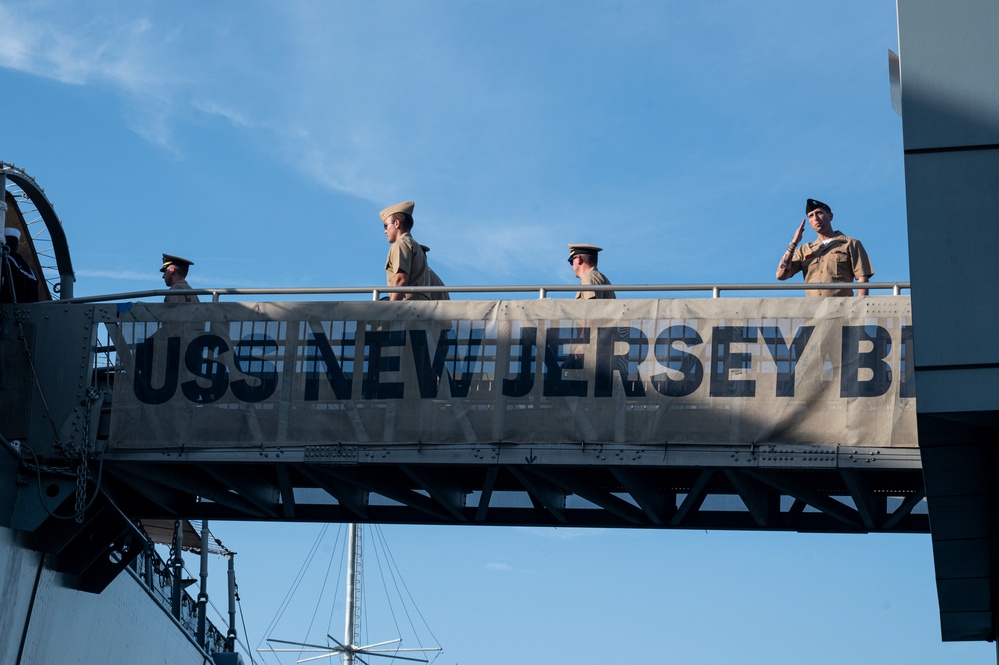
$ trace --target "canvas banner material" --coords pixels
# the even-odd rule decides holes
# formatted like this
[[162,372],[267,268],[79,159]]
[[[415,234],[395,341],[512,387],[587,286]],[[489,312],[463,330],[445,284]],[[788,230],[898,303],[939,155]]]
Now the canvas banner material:
[[916,437],[910,301],[902,295],[856,298],[778,298],[569,300],[137,304],[123,310],[114,332],[120,370],[114,387],[110,447],[122,449],[441,443],[811,444],[916,447]]

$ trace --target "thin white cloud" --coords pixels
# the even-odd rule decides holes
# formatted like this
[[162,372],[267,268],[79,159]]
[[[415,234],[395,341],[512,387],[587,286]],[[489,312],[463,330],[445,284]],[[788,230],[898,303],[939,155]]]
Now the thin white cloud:
[[85,278],[123,280],[137,282],[149,281],[151,278],[151,273],[125,270],[103,270],[77,269],[74,274],[78,279],[82,277]]
[[90,86],[109,90],[127,100],[122,113],[130,128],[151,143],[176,152],[171,145],[175,112],[174,96],[180,84],[179,72],[164,65],[163,53],[177,36],[169,30],[157,31],[151,19],[138,17],[118,22],[92,15],[85,18],[71,9],[40,2],[38,8],[32,5],[0,6],[0,66],[5,68],[75,86]]
[[218,100],[206,99],[197,99],[192,102],[192,108],[206,115],[222,118],[238,128],[243,129],[269,129],[270,125],[252,117],[248,112],[232,105],[227,105]]
[[518,569],[508,564],[499,562],[487,562],[485,565],[486,570],[493,571],[504,574],[509,574],[530,575],[528,576],[538,575],[538,573],[533,571]]
[[92,24],[82,31],[74,16],[64,16],[61,23],[58,16],[44,15],[37,17],[29,10],[0,6],[0,66],[6,68],[72,85],[108,84],[126,91],[146,94],[160,83],[155,72],[143,56],[152,26],[150,20],[141,18],[121,24]]

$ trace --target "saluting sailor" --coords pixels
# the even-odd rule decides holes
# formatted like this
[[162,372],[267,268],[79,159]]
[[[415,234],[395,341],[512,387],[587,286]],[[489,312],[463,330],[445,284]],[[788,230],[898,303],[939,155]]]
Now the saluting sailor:
[[[568,244],[570,252],[568,260],[572,267],[575,276],[580,279],[580,286],[595,285],[608,285],[612,283],[597,269],[598,255],[602,248],[587,244]],[[580,291],[576,293],[576,299],[616,299],[615,292],[608,290],[602,291]]]
[[[162,257],[163,261],[160,271],[166,285],[170,290],[189,291],[193,289],[186,280],[189,271],[189,267],[193,265],[193,261],[177,256],[163,253]],[[165,296],[164,302],[171,303],[192,303],[199,302],[198,295],[191,293],[178,293]]]
[[[379,214],[387,240],[391,245],[386,261],[386,283],[388,287],[409,286],[431,286],[425,252],[413,238],[410,232],[414,224],[413,213],[416,204],[410,200],[384,208]],[[431,298],[428,293],[391,293],[388,300],[426,300]]]
[[[874,271],[866,251],[860,241],[832,228],[833,213],[828,205],[815,199],[806,199],[806,219],[802,220],[780,261],[776,273],[777,279],[783,281],[802,271],[805,283],[856,282],[868,282]],[[827,290],[806,290],[807,297],[836,296],[854,296],[853,289]],[[816,240],[799,247],[807,221],[818,235]],[[868,289],[858,289],[857,294],[864,297],[868,294]]]

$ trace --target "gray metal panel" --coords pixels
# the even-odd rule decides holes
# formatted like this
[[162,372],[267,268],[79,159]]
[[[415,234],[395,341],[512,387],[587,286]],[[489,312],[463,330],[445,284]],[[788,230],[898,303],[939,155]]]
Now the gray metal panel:
[[933,533],[934,539],[978,538],[988,538],[991,534],[991,528],[990,523],[975,512],[988,497],[987,493],[950,497],[933,496]]
[[946,146],[972,146],[998,143],[999,109],[999,42],[996,38],[996,26],[999,22],[999,5],[993,0],[962,0],[958,2],[941,2],[937,0],[898,0],[898,11],[904,142],[905,151]]
[[[28,368],[27,375],[30,393],[17,390],[24,383],[21,377],[0,382],[0,397],[25,410],[30,415],[26,442],[39,456],[49,456],[59,452],[80,450],[89,415],[83,405],[90,387],[93,371],[97,329],[95,322],[114,320],[115,306],[74,307],[49,303],[38,303],[26,305],[0,305],[0,335],[4,354],[17,360],[16,371]],[[22,330],[32,333],[29,348],[34,369],[30,370],[20,336]],[[91,444],[95,437],[92,428],[90,434]],[[92,406],[89,416],[93,416],[96,406]]]
[[[982,304],[995,302],[998,295],[995,277],[995,251],[999,246],[999,226],[995,222],[995,212],[999,207],[999,149],[935,153],[907,154],[905,158],[910,263],[912,272],[912,306],[915,334],[916,367],[973,363],[999,362],[999,345],[994,344],[995,332],[999,323],[999,309]],[[919,394],[920,412],[927,407],[922,390]],[[994,139],[999,144],[998,129]]]
[[941,603],[951,606],[959,604],[969,609],[964,612],[982,612],[990,610],[990,596],[988,580],[980,578],[967,579],[938,580],[938,593]]
[[984,640],[982,636],[991,634],[992,611],[974,612],[952,612],[946,611],[941,613],[941,630],[945,641],[963,641]]
[[898,14],[907,206],[912,292],[919,436],[933,540],[943,640],[995,640],[996,503],[996,441],[999,418],[999,347],[994,343],[999,314],[994,306],[999,289],[993,254],[999,245],[999,227],[994,220],[999,204],[999,42],[996,38],[999,4],[992,0],[897,0]]
[[[991,555],[989,538],[969,538],[960,540],[934,540],[933,545],[934,557],[938,559],[964,562],[962,566],[952,566],[945,569],[938,569],[937,579],[977,579],[972,571],[978,571],[987,569]],[[980,607],[963,607],[970,610],[985,609]],[[987,582],[987,578],[977,578],[983,580]]]
[[[972,367],[955,368],[955,363],[945,370],[923,370],[917,365],[916,380],[918,400],[917,401],[917,413],[960,413],[972,411],[986,412],[994,410],[999,402],[999,367],[980,368]],[[977,353],[972,348],[967,354]],[[989,361],[982,358],[979,362],[984,363]],[[969,360],[964,365],[972,364]],[[960,439],[955,435],[955,441]]]

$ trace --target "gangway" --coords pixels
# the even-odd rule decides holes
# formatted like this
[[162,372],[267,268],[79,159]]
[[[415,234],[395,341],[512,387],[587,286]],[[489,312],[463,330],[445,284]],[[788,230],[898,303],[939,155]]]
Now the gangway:
[[[585,303],[558,299],[385,302],[352,301],[216,302],[181,306],[135,301],[40,303],[2,317],[0,350],[21,384],[1,396],[15,407],[3,436],[37,455],[40,466],[75,468],[86,458],[91,478],[133,517],[205,519],[699,528],[844,532],[929,532],[914,423],[909,296],[873,296],[861,299],[741,298],[631,298]],[[76,479],[65,477],[22,492],[45,497],[49,509],[79,500]]]

